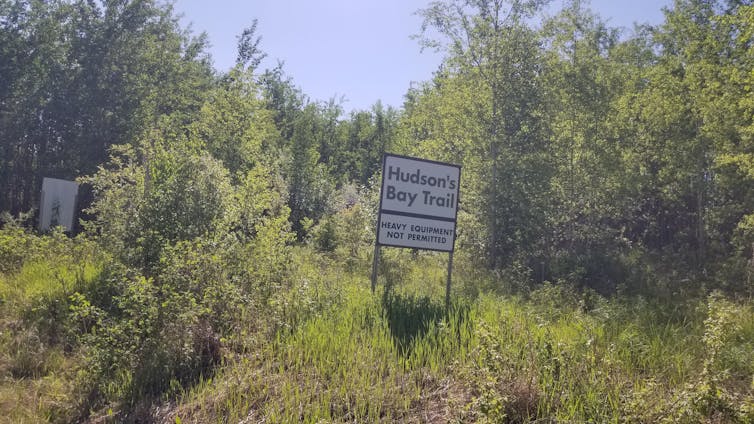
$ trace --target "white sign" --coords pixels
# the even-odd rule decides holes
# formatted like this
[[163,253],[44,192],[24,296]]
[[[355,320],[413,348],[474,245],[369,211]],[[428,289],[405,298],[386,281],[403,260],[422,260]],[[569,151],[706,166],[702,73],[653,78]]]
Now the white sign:
[[43,180],[40,207],[40,213],[39,228],[42,232],[59,225],[64,227],[66,231],[72,231],[74,222],[75,208],[78,191],[78,184],[75,182],[45,177]]
[[377,234],[377,243],[381,245],[453,252],[455,237],[455,227],[459,198],[460,176],[460,166],[438,162],[389,154],[384,154],[383,159],[383,172]]

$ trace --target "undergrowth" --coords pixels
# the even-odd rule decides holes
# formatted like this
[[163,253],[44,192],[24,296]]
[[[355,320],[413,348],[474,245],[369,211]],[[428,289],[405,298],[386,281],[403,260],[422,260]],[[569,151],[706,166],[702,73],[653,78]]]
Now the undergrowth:
[[377,293],[371,293],[367,273],[371,260],[363,251],[346,262],[341,255],[355,252],[318,253],[305,246],[278,251],[274,274],[241,259],[260,247],[228,241],[197,240],[166,248],[155,276],[146,276],[117,264],[88,240],[57,235],[37,236],[22,232],[23,240],[13,239],[21,254],[7,257],[0,279],[0,421],[15,422],[459,422],[622,422],[753,422],[754,411],[754,308],[750,300],[730,298],[717,292],[670,302],[664,298],[621,295],[609,298],[564,282],[546,283],[523,290],[505,275],[484,274],[460,255],[455,275],[450,310],[444,305],[445,255],[384,250]]

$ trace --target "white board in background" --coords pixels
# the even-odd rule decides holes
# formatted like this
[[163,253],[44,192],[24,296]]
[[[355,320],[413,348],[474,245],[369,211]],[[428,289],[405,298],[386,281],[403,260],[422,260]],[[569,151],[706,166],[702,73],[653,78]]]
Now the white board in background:
[[40,231],[47,231],[56,226],[61,226],[67,231],[71,231],[74,227],[74,221],[78,191],[78,185],[76,182],[52,178],[43,177],[42,191],[40,203],[40,214],[39,227]]

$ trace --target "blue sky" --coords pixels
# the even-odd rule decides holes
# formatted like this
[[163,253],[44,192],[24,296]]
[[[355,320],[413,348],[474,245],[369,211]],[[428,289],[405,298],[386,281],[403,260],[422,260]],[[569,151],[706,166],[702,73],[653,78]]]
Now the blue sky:
[[[421,19],[413,13],[427,5],[429,1],[407,0],[176,0],[174,6],[176,13],[183,14],[182,23],[189,25],[194,33],[207,32],[212,46],[210,50],[217,70],[226,71],[233,65],[236,55],[236,38],[255,18],[259,19],[258,32],[262,37],[261,48],[270,56],[260,67],[273,67],[279,59],[285,63],[284,68],[298,86],[313,100],[344,99],[345,111],[367,109],[379,99],[386,105],[401,107],[404,95],[411,84],[429,80],[442,59],[442,55],[427,51],[421,52],[418,43],[409,37],[419,32]],[[590,8],[614,26],[630,29],[634,22],[657,24],[663,21],[662,7],[670,5],[672,0],[639,0],[631,1],[592,0]],[[551,7],[554,12],[562,6],[562,0],[554,0]]]

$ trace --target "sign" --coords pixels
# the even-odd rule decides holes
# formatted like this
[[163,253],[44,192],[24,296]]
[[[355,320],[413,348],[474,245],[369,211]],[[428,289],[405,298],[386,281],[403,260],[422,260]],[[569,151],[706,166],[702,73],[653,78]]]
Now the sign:
[[65,228],[66,232],[73,230],[75,212],[75,208],[78,192],[78,184],[72,181],[44,177],[43,180],[40,204],[40,214],[39,227],[40,231],[46,231],[59,225]]
[[460,166],[451,164],[389,154],[384,154],[383,159],[383,167],[380,206],[378,218],[377,239],[378,245],[453,252],[454,248],[456,219],[459,199],[460,177]]

